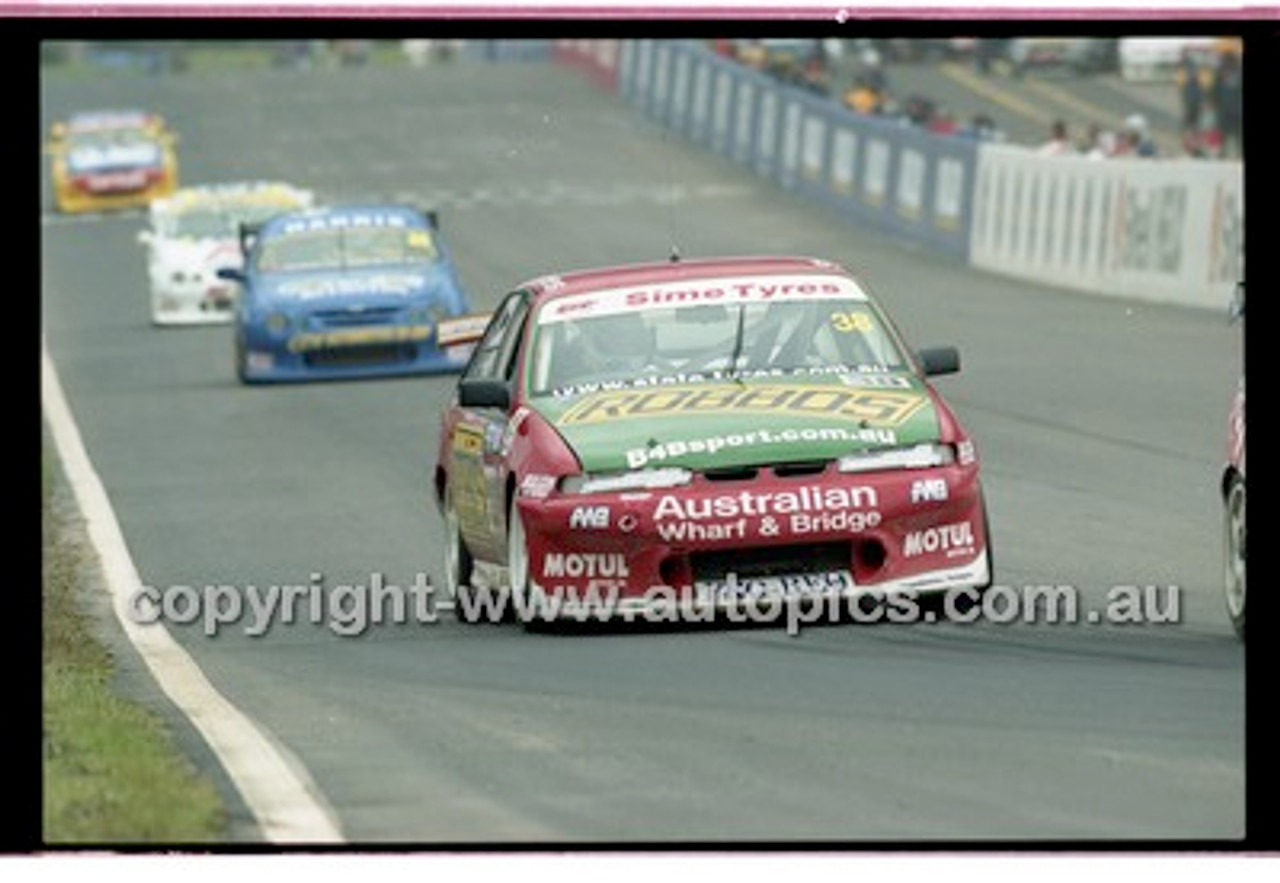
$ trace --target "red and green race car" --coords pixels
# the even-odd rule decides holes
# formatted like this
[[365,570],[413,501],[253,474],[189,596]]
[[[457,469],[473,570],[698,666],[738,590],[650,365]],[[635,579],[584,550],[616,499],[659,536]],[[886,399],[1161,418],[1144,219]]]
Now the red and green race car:
[[836,263],[804,257],[737,257],[674,261],[577,271],[539,278],[514,288],[494,311],[443,415],[433,487],[446,529],[446,583],[461,619],[476,619],[474,593],[479,585],[524,619],[690,615],[744,609],[776,613],[791,606],[852,604],[908,619],[924,596],[974,599],[993,579],[986,512],[975,445],[928,378],[959,370],[959,353],[953,346],[913,352],[865,285]]

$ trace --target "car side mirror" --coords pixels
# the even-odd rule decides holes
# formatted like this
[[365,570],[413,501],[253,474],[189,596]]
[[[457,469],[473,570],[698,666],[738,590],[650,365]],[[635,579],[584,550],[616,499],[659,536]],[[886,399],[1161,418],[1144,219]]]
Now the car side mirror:
[[509,409],[511,404],[511,390],[507,383],[498,380],[473,378],[460,380],[458,388],[458,402],[461,407],[474,408],[497,408],[503,410]]
[[483,337],[493,314],[485,314],[469,314],[441,320],[437,325],[436,331],[437,341],[440,346],[455,346],[473,344],[479,341]]
[[926,376],[935,376],[957,373],[961,370],[959,350],[953,346],[945,346],[920,350],[917,355],[922,368]]
[[256,241],[261,228],[264,222],[242,222],[238,226],[238,240],[242,254],[248,255]]

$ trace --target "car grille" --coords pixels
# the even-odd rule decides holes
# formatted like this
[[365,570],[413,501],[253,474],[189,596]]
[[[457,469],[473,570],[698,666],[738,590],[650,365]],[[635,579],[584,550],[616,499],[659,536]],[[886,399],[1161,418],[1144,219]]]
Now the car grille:
[[354,310],[348,309],[320,310],[311,314],[315,323],[325,327],[344,327],[368,325],[385,324],[394,317],[401,309],[397,307],[380,307]]
[[817,573],[850,569],[854,560],[850,542],[828,542],[695,552],[688,555],[694,581],[724,580],[731,572],[741,579],[770,576]]
[[142,171],[125,170],[99,173],[84,176],[78,182],[82,190],[88,193],[101,195],[119,193],[129,193],[144,190],[148,185],[150,180],[146,173]]
[[782,478],[802,477],[821,474],[826,471],[830,461],[804,461],[799,462],[774,464],[768,467],[756,466],[724,467],[707,469],[700,472],[704,479],[714,482],[745,481],[755,481],[763,472],[771,472],[775,477]]
[[306,353],[304,357],[305,363],[310,367],[355,367],[371,365],[391,364],[414,361],[417,354],[417,347],[411,344],[392,343],[318,349]]

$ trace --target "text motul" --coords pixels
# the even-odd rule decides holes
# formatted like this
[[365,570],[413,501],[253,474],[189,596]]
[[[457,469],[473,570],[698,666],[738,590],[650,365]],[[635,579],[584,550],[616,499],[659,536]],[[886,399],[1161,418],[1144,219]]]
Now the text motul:
[[965,521],[935,527],[909,533],[905,537],[903,547],[904,556],[909,557],[956,549],[969,549],[973,547],[974,541],[971,522]]
[[598,577],[610,577],[621,578],[629,576],[629,570],[623,553],[574,553],[548,552],[544,558],[543,571],[545,577],[591,578]]

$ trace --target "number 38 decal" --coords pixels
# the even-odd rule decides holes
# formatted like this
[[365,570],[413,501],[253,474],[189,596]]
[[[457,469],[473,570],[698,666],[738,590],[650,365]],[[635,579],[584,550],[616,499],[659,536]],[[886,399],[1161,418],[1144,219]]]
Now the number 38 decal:
[[861,312],[832,312],[831,317],[831,322],[836,331],[843,333],[866,333],[872,331],[873,325],[869,314]]

